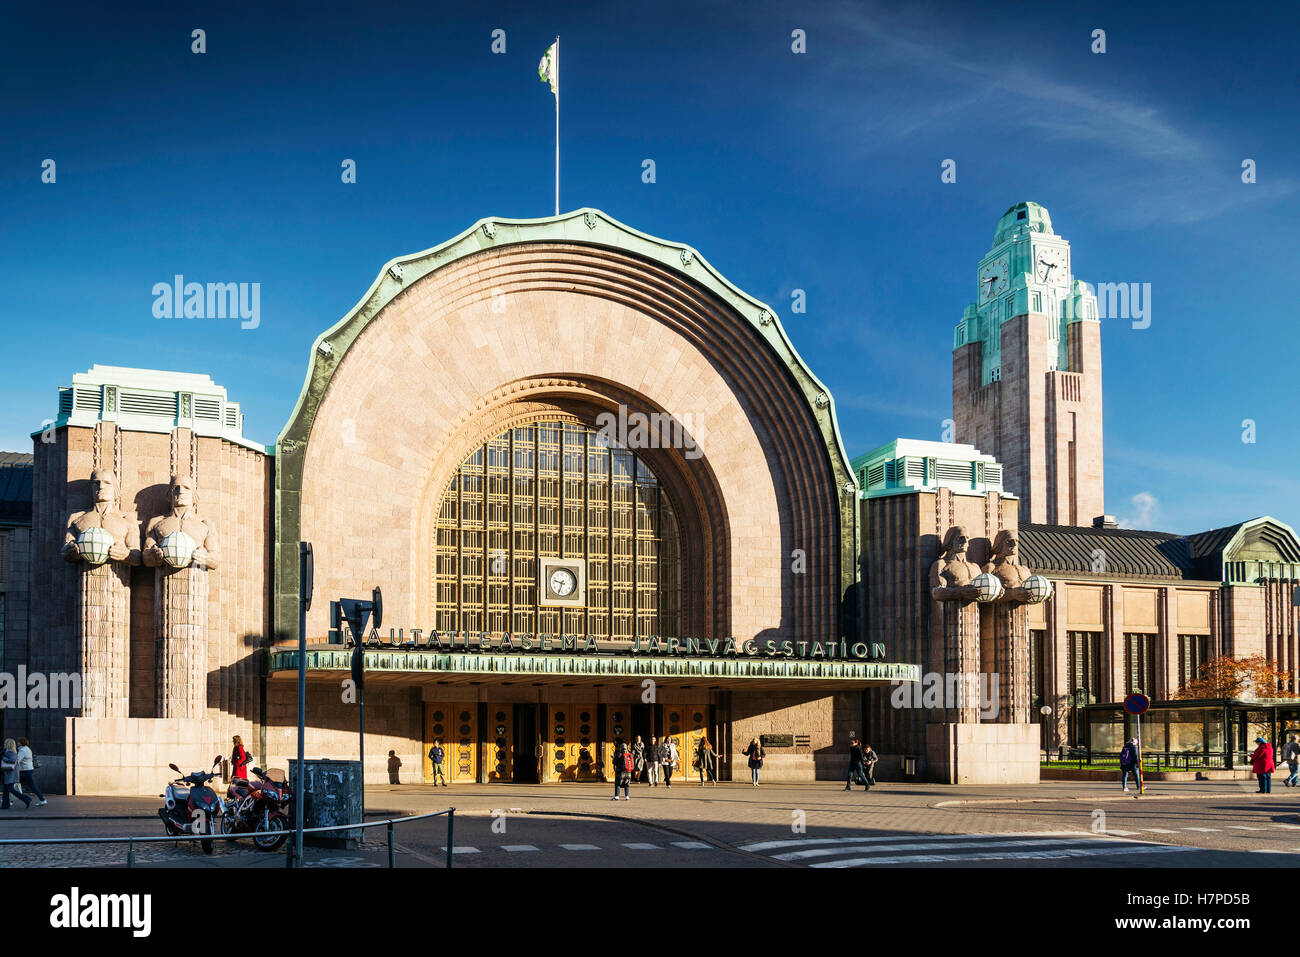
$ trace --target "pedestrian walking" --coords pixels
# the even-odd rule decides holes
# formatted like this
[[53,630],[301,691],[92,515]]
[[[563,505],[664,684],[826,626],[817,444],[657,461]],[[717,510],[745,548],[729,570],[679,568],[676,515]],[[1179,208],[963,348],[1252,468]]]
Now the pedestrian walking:
[[1259,786],[1258,793],[1265,794],[1271,793],[1271,779],[1275,766],[1273,749],[1263,737],[1257,737],[1255,742],[1259,745],[1251,755],[1252,770],[1256,775]]
[[248,777],[247,768],[250,762],[250,756],[244,747],[241,736],[235,735],[232,740],[233,746],[230,762],[232,769],[231,773],[232,779],[242,779],[246,781]]
[[716,766],[716,755],[708,739],[705,735],[700,741],[697,751],[695,766],[699,772],[701,788],[705,785],[707,776],[708,782],[716,786],[717,781]]
[[0,752],[0,788],[3,788],[3,802],[0,806],[0,810],[9,810],[11,806],[10,796],[13,794],[24,802],[25,807],[30,808],[33,802],[29,796],[14,789],[19,780],[17,748],[15,740],[10,738],[4,741],[3,748]]
[[636,735],[632,748],[633,766],[633,780],[639,783],[645,771],[646,763],[646,747],[640,735]]
[[619,789],[623,790],[623,800],[630,800],[629,789],[629,783],[633,772],[634,764],[632,753],[620,740],[616,742],[613,758],[614,778],[614,797],[610,800],[619,801]]
[[859,739],[850,736],[849,764],[847,781],[844,790],[849,792],[853,783],[861,783],[866,791],[870,786],[865,774],[863,762],[864,754]]
[[399,757],[397,757],[394,750],[388,751],[388,759],[387,766],[390,784],[395,785],[399,784],[399,771],[402,763]]
[[671,788],[671,775],[681,761],[675,739],[667,736],[660,745],[660,764],[663,770],[664,781],[667,788]]
[[869,743],[863,746],[864,770],[868,786],[876,786],[877,782],[874,776],[874,771],[879,759],[878,755]]
[[33,794],[37,797],[36,806],[43,806],[47,804],[45,797],[36,784],[34,778],[34,771],[38,769],[27,737],[19,737],[17,741],[17,767],[19,774],[21,791],[25,794]]
[[443,769],[443,764],[445,757],[445,753],[439,738],[435,740],[428,753],[432,766],[432,784],[436,787],[441,779],[442,786],[446,787],[447,783]]
[[657,737],[652,736],[646,750],[647,768],[647,779],[650,786],[657,787],[660,767],[660,745]]
[[751,773],[752,785],[758,787],[760,774],[765,756],[765,752],[756,736],[751,741],[743,753],[748,757],[748,763]]
[[1294,787],[1300,785],[1300,741],[1297,740],[1297,736],[1292,734],[1284,750],[1284,757],[1289,769],[1289,775],[1284,782],[1287,786]]
[[1129,792],[1128,779],[1130,773],[1134,774],[1136,784],[1140,781],[1139,757],[1136,738],[1131,738],[1126,742],[1121,751],[1119,760],[1122,777],[1122,787],[1124,792]]

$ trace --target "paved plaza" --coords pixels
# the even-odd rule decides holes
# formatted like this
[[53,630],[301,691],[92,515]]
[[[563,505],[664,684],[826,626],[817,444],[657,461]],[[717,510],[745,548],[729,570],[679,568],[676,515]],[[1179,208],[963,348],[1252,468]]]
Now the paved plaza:
[[[1023,787],[952,787],[897,783],[846,792],[837,783],[700,786],[684,781],[671,788],[635,785],[630,800],[613,802],[605,785],[427,787],[423,785],[374,787],[367,790],[367,821],[455,807],[455,867],[729,867],[808,867],[812,868],[974,866],[1019,867],[1296,867],[1300,861],[1300,793],[1280,787],[1270,795],[1257,795],[1253,781],[1156,783],[1140,798],[1102,782],[1049,782]],[[159,836],[155,800],[146,798],[54,797],[46,807],[0,812],[0,839]],[[167,842],[135,845],[136,867],[284,867],[283,854],[258,852],[247,840],[220,842],[214,854]],[[126,866],[126,843],[3,846],[0,867]],[[396,860],[399,867],[445,867],[447,832],[445,816],[396,826]],[[387,867],[385,828],[373,828],[364,846],[307,849],[308,867]]]

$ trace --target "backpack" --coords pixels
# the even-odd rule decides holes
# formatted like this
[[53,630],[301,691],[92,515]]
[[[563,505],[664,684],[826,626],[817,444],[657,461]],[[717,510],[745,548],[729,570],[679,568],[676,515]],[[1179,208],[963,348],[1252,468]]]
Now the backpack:
[[631,773],[633,770],[633,758],[631,753],[627,751],[623,751],[623,769],[625,773]]

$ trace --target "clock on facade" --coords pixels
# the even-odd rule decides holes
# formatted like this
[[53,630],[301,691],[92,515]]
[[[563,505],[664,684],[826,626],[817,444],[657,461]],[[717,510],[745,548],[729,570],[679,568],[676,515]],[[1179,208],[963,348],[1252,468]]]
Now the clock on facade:
[[562,559],[544,558],[539,561],[539,604],[544,605],[579,606],[585,605],[585,562],[581,559]]
[[1009,257],[1006,253],[984,264],[979,271],[980,296],[980,303],[986,302],[1004,292],[1009,287]]
[[1065,283],[1068,279],[1067,256],[1065,250],[1059,247],[1047,246],[1040,246],[1033,249],[1034,275],[1039,282],[1046,283]]

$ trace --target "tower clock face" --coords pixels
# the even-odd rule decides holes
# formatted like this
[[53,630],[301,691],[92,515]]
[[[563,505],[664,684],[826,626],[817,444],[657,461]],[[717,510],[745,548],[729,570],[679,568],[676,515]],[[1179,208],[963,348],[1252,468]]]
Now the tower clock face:
[[580,607],[585,603],[586,569],[583,559],[564,559],[544,558],[539,561],[538,573],[539,601],[541,605],[558,605]]
[[1035,278],[1040,282],[1053,284],[1066,282],[1068,278],[1067,255],[1064,249],[1044,246],[1036,248],[1033,253]]
[[980,302],[983,303],[995,298],[1007,289],[1009,285],[1009,259],[1006,253],[986,263],[981,269],[979,274],[980,292]]

